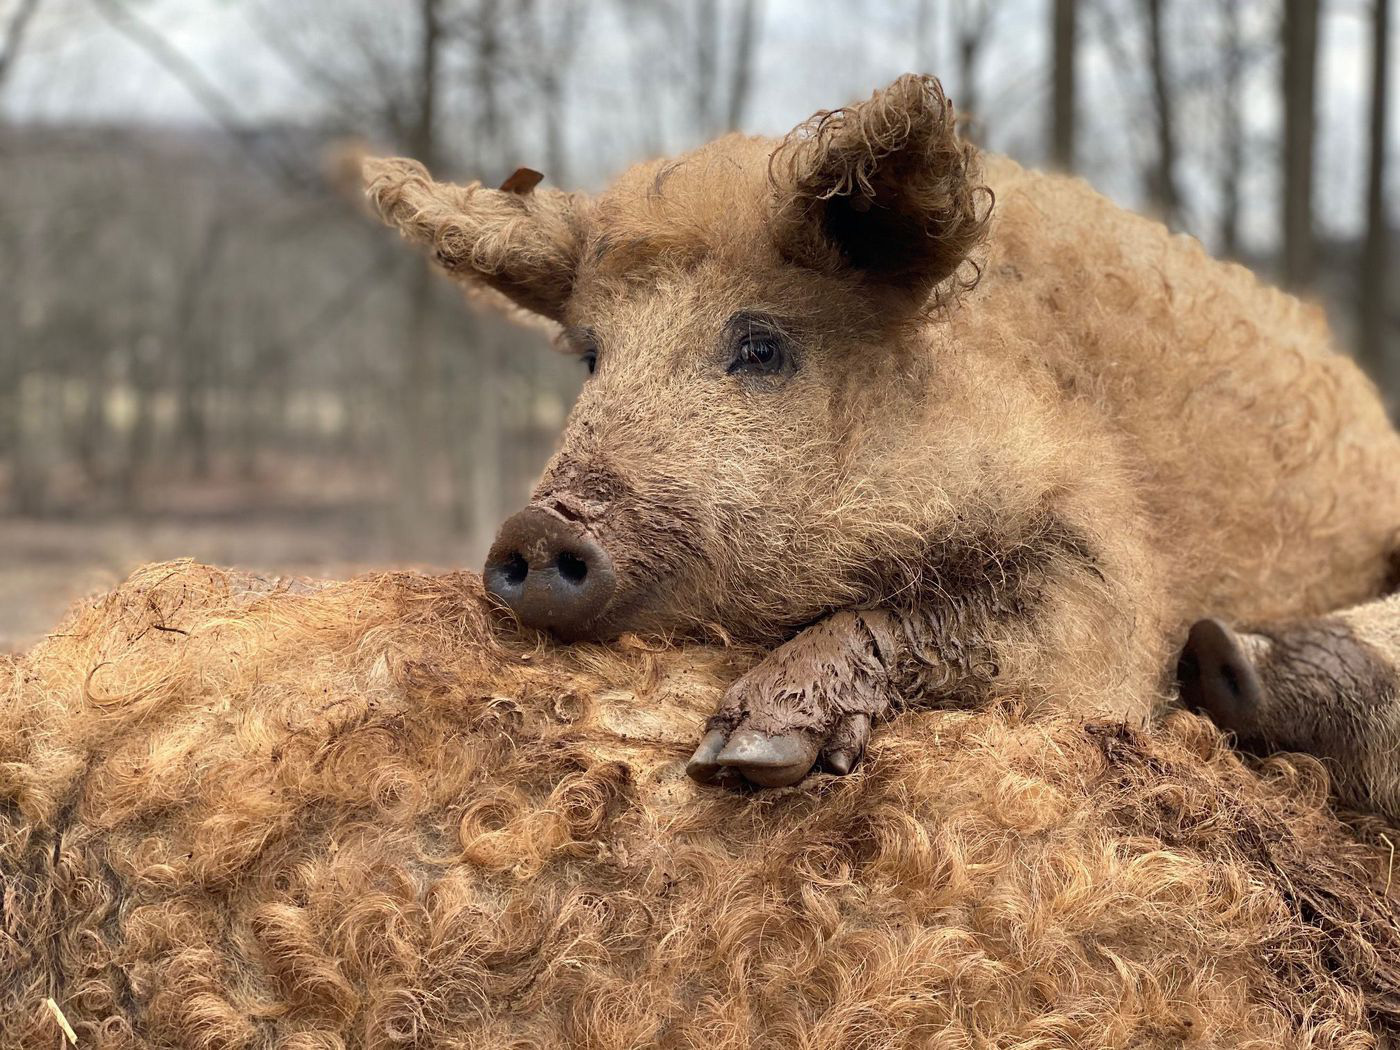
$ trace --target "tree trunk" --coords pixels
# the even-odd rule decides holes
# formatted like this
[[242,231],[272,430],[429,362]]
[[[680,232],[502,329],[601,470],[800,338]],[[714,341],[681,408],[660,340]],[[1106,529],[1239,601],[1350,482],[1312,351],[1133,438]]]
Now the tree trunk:
[[978,89],[978,68],[980,63],[982,39],[979,27],[964,9],[964,22],[960,25],[957,39],[959,64],[958,79],[958,108],[963,117],[963,132],[968,139],[974,141],[980,138],[980,101]]
[[1316,65],[1320,0],[1285,0],[1282,31],[1283,152],[1282,156],[1281,279],[1286,286],[1295,289],[1305,288],[1311,283],[1315,267],[1312,200],[1313,163],[1315,118]]
[[1400,375],[1391,354],[1387,353],[1387,335],[1389,223],[1385,205],[1388,69],[1389,0],[1373,0],[1372,83],[1370,106],[1370,146],[1367,203],[1367,228],[1358,277],[1359,297],[1359,329],[1358,348],[1361,359],[1387,392],[1393,392]]
[[171,341],[179,363],[176,435],[177,451],[176,459],[186,459],[195,478],[207,478],[210,472],[209,398],[212,388],[210,355],[217,340],[209,338],[204,326],[199,323],[200,306],[205,290],[211,281],[221,251],[226,228],[221,217],[212,218],[193,263],[184,271],[177,301]]
[[1075,168],[1076,98],[1076,9],[1078,0],[1054,0],[1052,33],[1053,45],[1053,90],[1051,120],[1051,142],[1050,157],[1052,166],[1067,173]]
[[[433,432],[429,410],[435,371],[431,341],[432,275],[425,261],[411,266],[407,275],[404,359],[399,392],[399,453],[397,467],[400,497],[393,526],[401,542],[409,542],[421,536],[429,519],[429,462]],[[420,24],[416,110],[408,147],[432,171],[437,163],[437,133],[438,72],[443,34],[441,0],[420,0]]]
[[479,555],[484,555],[500,523],[511,509],[504,506],[503,455],[502,429],[505,421],[502,409],[503,388],[509,383],[509,370],[504,360],[500,335],[492,329],[479,333],[475,348],[474,370],[478,373],[474,384],[472,436],[459,451],[468,455],[472,469],[469,480],[470,506],[466,519],[470,544]]
[[1172,90],[1163,22],[1167,0],[1147,0],[1149,54],[1157,139],[1157,153],[1155,165],[1149,177],[1149,193],[1154,209],[1166,224],[1173,227],[1179,222],[1180,198],[1176,183],[1176,148]]
[[102,355],[94,352],[93,359],[86,368],[87,375],[78,378],[81,385],[82,397],[71,439],[74,457],[89,490],[96,491],[102,488],[106,481],[104,462],[108,440],[105,410],[108,385],[106,381],[106,361]]
[[761,36],[763,15],[763,0],[742,0],[735,42],[726,123],[727,130],[736,130],[741,126],[750,96],[753,59]]
[[1243,169],[1244,165],[1244,124],[1240,93],[1244,67],[1244,52],[1240,19],[1240,0],[1221,0],[1222,16],[1224,21],[1222,54],[1221,111],[1221,159],[1219,192],[1221,203],[1218,234],[1221,253],[1228,258],[1239,257]]
[[695,21],[693,38],[694,58],[692,93],[695,126],[700,138],[709,139],[716,132],[717,111],[713,101],[717,76],[720,24],[719,0],[691,0]]
[[[569,182],[567,148],[564,131],[568,123],[569,94],[566,90],[567,76],[580,35],[583,11],[580,0],[528,0],[525,22],[533,34],[532,44],[535,86],[538,93],[544,128],[544,173],[557,186],[567,186]],[[557,19],[557,26],[551,32],[550,23],[551,16]]]
[[38,357],[28,338],[21,336],[0,342],[0,450],[9,464],[9,512],[23,515],[38,513],[43,503],[43,471],[36,462],[34,454],[35,442],[27,430],[31,415],[25,402],[21,380],[26,370],[25,365]]
[[499,27],[498,0],[478,0],[478,27],[475,39],[475,53],[473,57],[477,115],[477,132],[473,162],[477,168],[500,167],[502,177],[513,169],[505,155],[504,143],[505,129],[499,91],[503,70],[503,50]]
[[26,34],[39,5],[39,0],[20,0],[18,6],[10,18],[5,28],[3,39],[0,43],[0,88],[2,88],[14,68],[23,45]]
[[160,348],[152,340],[140,339],[131,349],[129,379],[134,406],[134,413],[123,452],[118,484],[118,495],[123,509],[134,514],[142,509],[143,485],[155,443],[155,416],[154,401],[159,395],[155,375],[159,368]]

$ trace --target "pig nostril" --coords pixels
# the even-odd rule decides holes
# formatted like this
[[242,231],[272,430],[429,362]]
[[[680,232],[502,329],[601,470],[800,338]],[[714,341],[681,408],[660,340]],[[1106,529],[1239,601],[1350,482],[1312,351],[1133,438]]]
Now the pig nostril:
[[523,626],[550,630],[562,640],[578,640],[597,636],[617,589],[617,575],[610,556],[590,530],[549,506],[533,504],[505,521],[487,557],[482,579],[488,594],[512,613]]
[[561,577],[574,585],[581,585],[587,577],[588,571],[587,562],[575,555],[567,552],[562,552],[557,557],[556,566]]
[[529,569],[528,564],[523,556],[518,553],[513,553],[503,562],[501,571],[506,581],[515,587],[523,584],[528,575]]

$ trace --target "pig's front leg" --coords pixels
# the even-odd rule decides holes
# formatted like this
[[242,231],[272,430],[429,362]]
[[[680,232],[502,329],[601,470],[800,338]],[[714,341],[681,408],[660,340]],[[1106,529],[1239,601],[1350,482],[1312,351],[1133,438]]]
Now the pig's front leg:
[[935,618],[926,612],[871,609],[839,612],[803,631],[730,686],[720,710],[710,718],[702,741],[687,765],[688,775],[703,783],[715,782],[729,771],[761,786],[782,786],[798,782],[817,764],[835,773],[848,773],[861,758],[873,724],[888,715],[897,703],[946,690],[970,697],[989,688],[998,671],[988,646],[944,643]]

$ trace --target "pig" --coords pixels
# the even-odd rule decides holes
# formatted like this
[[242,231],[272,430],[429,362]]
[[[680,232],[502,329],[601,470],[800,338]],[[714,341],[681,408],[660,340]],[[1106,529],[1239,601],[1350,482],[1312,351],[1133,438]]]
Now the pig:
[[590,374],[528,506],[504,523],[484,567],[488,590],[520,622],[569,640],[710,635],[766,646],[771,655],[733,682],[687,766],[696,780],[788,786],[815,769],[842,775],[857,767],[874,727],[904,707],[1009,703],[1140,721],[1174,696],[1173,659],[1190,624],[1204,616],[1261,621],[1326,613],[1380,595],[1400,518],[1400,443],[1370,382],[1334,348],[1321,312],[1206,254],[1197,242],[1115,206],[1078,179],[1029,171],[960,138],[954,109],[936,78],[908,74],[854,106],[818,113],[780,140],[730,134],[680,157],[638,164],[591,197],[512,179],[504,190],[436,181],[413,159],[366,160],[367,194],[383,219],[465,284],[558,326],[560,347]]
[[1328,765],[1335,794],[1342,803],[1400,821],[1400,595],[1394,595],[1327,616],[1244,628],[1237,632],[1214,618],[1193,625],[1177,666],[1182,701],[1234,734],[1241,748],[1261,753],[1279,750],[1308,752]]
[[62,1050],[65,1022],[82,1050],[867,1050],[878,1048],[1368,1050],[1400,1040],[1400,893],[1390,882],[1388,838],[1360,836],[1321,801],[1316,763],[1282,763],[1275,777],[1255,777],[1203,720],[1176,711],[1150,734],[1053,711],[1032,723],[1013,709],[911,712],[886,728],[866,775],[810,783],[762,801],[685,782],[678,772],[696,721],[764,650],[742,645],[550,645],[498,621],[474,573],[378,573],[343,582],[269,579],[183,561],[143,567],[109,594],[84,598],[30,653],[0,655],[0,1044],[6,1050]]

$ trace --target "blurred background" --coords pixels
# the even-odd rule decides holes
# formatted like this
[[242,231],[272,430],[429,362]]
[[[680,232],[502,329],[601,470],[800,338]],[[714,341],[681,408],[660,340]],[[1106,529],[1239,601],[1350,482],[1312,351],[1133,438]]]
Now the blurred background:
[[265,571],[338,575],[382,565],[478,566],[498,522],[519,504],[549,453],[583,375],[579,363],[550,354],[548,337],[474,309],[390,233],[366,219],[336,173],[335,154],[347,141],[423,158],[438,175],[497,183],[522,164],[562,186],[595,188],[632,161],[686,148],[731,128],[779,135],[814,111],[854,100],[910,69],[940,75],[978,143],[1031,164],[1074,170],[1111,196],[1325,304],[1340,338],[1392,395],[1400,392],[1400,285],[1387,210],[1400,88],[1387,74],[1389,0],[419,0],[0,0],[0,647],[27,644],[77,595],[108,585],[141,561],[186,555]]

